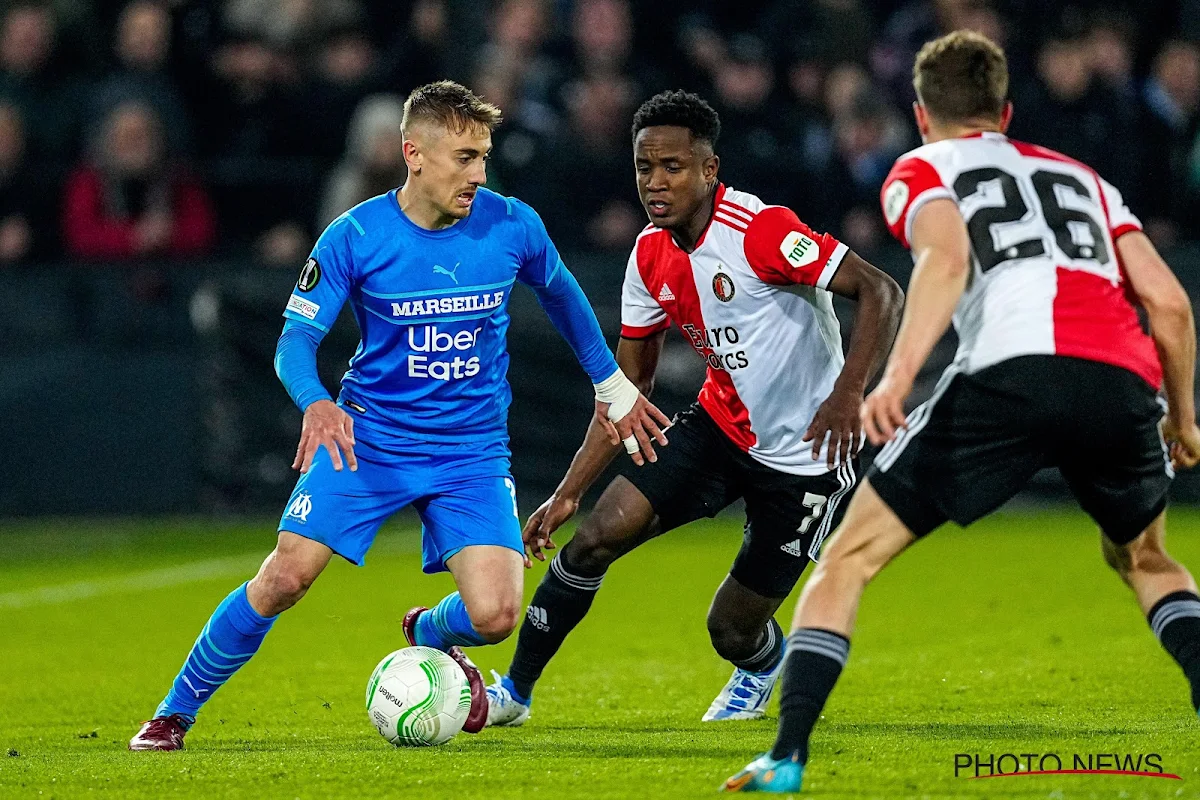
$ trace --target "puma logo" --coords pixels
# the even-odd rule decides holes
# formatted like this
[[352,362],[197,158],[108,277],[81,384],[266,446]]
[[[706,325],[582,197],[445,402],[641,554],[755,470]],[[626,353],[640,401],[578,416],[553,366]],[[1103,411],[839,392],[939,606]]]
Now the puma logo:
[[197,700],[201,697],[201,693],[208,692],[211,690],[205,689],[198,689],[193,685],[188,676],[184,675],[182,679],[193,692]]
[[456,262],[453,269],[448,269],[441,265],[437,264],[433,265],[433,270],[434,274],[442,274],[451,277],[457,285],[459,283],[455,273],[462,262]]

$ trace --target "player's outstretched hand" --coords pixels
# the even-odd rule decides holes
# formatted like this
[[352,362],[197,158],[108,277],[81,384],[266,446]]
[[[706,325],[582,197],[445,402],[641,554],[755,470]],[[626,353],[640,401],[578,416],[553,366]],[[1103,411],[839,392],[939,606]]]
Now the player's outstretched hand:
[[352,417],[331,400],[320,400],[309,405],[304,414],[302,432],[292,468],[307,474],[319,447],[324,446],[329,454],[335,471],[343,470],[343,458],[351,471],[357,471],[357,461],[353,448],[355,443]]
[[861,395],[851,390],[841,390],[836,387],[819,407],[802,440],[813,443],[812,457],[819,458],[820,451],[828,435],[827,464],[831,471],[836,465],[846,463],[859,449],[861,433],[860,422],[860,408],[863,402]]
[[653,445],[653,441],[664,447],[669,443],[664,433],[671,425],[669,418],[643,395],[639,394],[631,410],[613,424],[608,417],[609,404],[597,401],[595,415],[608,434],[610,442],[615,445],[623,442],[634,463],[641,467],[646,461],[654,462],[658,460]]
[[1171,462],[1173,469],[1186,469],[1194,467],[1200,460],[1200,429],[1193,420],[1182,423],[1173,422],[1169,418],[1163,421],[1163,438],[1168,443]]
[[525,559],[526,569],[532,566],[531,556],[545,562],[544,549],[554,549],[555,545],[551,539],[552,534],[578,511],[579,498],[554,494],[547,500],[531,515],[523,529],[522,536],[527,552]]
[[904,408],[904,402],[912,388],[911,381],[902,380],[886,373],[877,386],[867,397],[862,405],[861,417],[863,429],[869,441],[876,446],[884,444],[895,436],[897,430],[906,427]]

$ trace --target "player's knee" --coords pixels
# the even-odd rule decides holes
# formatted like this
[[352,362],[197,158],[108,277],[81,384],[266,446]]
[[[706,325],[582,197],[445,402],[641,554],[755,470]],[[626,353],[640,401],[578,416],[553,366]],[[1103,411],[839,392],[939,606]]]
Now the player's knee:
[[580,527],[575,535],[564,549],[564,554],[569,547],[569,553],[566,557],[571,567],[590,575],[601,574],[619,557],[622,552],[615,536],[603,520],[588,518]]
[[270,616],[292,607],[301,599],[311,586],[316,576],[307,574],[305,571],[285,565],[273,565],[273,568],[265,570],[253,579],[251,590],[266,608],[266,614]]
[[490,643],[496,643],[504,640],[515,630],[521,619],[521,606],[519,597],[497,600],[470,614],[472,626],[479,635]]
[[724,615],[710,612],[707,621],[707,627],[712,645],[717,654],[726,660],[735,661],[747,658],[755,653],[759,648],[763,632],[762,627],[751,630]]
[[860,584],[864,585],[870,582],[884,565],[874,563],[867,548],[850,546],[831,550],[823,554],[816,566],[810,580],[830,581],[838,585]]

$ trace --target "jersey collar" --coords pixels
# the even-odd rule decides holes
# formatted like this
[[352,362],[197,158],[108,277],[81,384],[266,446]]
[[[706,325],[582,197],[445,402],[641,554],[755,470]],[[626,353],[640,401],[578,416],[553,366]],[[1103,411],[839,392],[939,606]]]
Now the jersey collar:
[[448,227],[438,230],[425,229],[414,222],[405,214],[399,205],[398,189],[393,189],[388,192],[389,205],[407,229],[420,235],[432,238],[448,238],[456,235],[468,227],[476,215],[478,205],[480,198],[478,190],[470,212],[467,217]]

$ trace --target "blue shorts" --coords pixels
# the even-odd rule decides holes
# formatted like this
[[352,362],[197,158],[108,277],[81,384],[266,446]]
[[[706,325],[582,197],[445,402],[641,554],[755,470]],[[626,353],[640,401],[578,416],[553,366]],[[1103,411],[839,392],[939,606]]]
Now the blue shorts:
[[357,471],[335,471],[326,448],[320,446],[309,471],[300,477],[282,516],[279,528],[321,543],[354,564],[361,565],[381,525],[393,514],[411,504],[422,520],[423,572],[430,573],[446,571],[445,562],[467,545],[498,545],[524,553],[506,440],[452,444],[402,440],[368,442],[356,434]]

